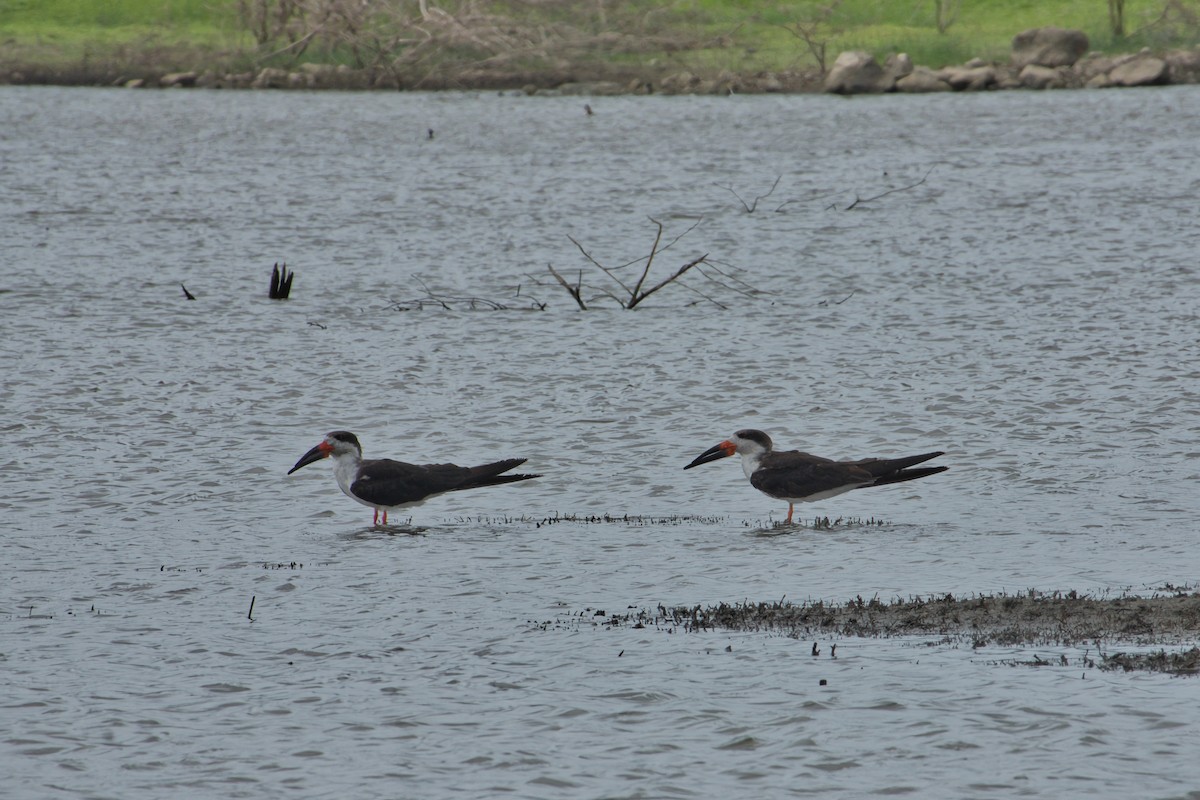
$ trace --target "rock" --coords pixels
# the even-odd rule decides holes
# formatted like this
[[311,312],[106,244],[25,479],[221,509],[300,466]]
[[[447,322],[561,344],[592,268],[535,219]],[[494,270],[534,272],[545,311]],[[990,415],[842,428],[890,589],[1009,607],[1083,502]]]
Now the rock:
[[608,81],[589,81],[581,82],[564,83],[557,87],[562,95],[579,96],[613,96],[623,94],[625,89],[619,83]]
[[906,53],[890,54],[884,64],[883,69],[886,81],[894,87],[895,82],[901,78],[913,73],[914,67],[911,57]]
[[996,76],[995,68],[987,66],[973,68],[959,67],[946,67],[938,72],[939,77],[948,83],[954,90],[982,90],[987,88],[995,82]]
[[1029,64],[1022,68],[1018,76],[1022,86],[1034,89],[1063,88],[1067,84],[1059,70],[1034,64]]
[[1111,84],[1117,86],[1131,86],[1154,85],[1167,83],[1168,71],[1166,62],[1161,59],[1153,57],[1139,57],[1114,67],[1108,74]]
[[1081,31],[1048,26],[1024,31],[1016,35],[1012,42],[1012,64],[1020,68],[1031,64],[1046,67],[1071,66],[1089,50],[1088,36]]
[[653,94],[654,88],[650,82],[640,78],[633,78],[626,86],[626,91],[631,94],[640,95],[646,95]]
[[158,84],[162,87],[190,87],[195,85],[198,75],[193,71],[186,72],[168,73],[161,76]]
[[147,82],[141,78],[126,80],[123,85],[126,88],[143,88]]
[[263,69],[259,72],[251,83],[251,87],[256,89],[271,88],[282,88],[287,85],[288,75],[286,71],[281,69],[268,67]]
[[223,76],[222,80],[225,85],[232,88],[248,88],[252,83],[255,77],[254,73],[247,72],[241,73],[227,73]]
[[947,91],[952,91],[951,85],[940,77],[938,72],[924,66],[916,66],[911,73],[896,80],[895,89],[900,92],[909,93],[921,93]]
[[1076,62],[1071,69],[1080,81],[1089,84],[1096,76],[1105,75],[1119,62],[1115,58],[1097,53],[1089,53],[1086,57]]
[[1190,50],[1174,51],[1167,54],[1165,59],[1168,65],[1168,79],[1171,84],[1183,84],[1200,83],[1200,50],[1194,49]]
[[871,54],[864,51],[845,51],[840,54],[826,76],[824,86],[825,92],[844,94],[875,93],[889,90],[883,70]]
[[1018,89],[1023,87],[1019,77],[1019,70],[1009,66],[999,66],[995,68],[995,78],[991,88],[1006,90]]
[[785,87],[783,83],[775,73],[771,72],[767,72],[760,75],[756,81],[756,89],[761,92],[766,93],[776,93],[784,91]]
[[661,81],[659,88],[663,93],[672,94],[681,94],[694,93],[696,86],[700,83],[700,79],[690,72],[685,70],[679,73],[669,75]]
[[1113,84],[1108,75],[1104,73],[1099,73],[1092,76],[1085,84],[1085,88],[1107,88],[1112,86]]

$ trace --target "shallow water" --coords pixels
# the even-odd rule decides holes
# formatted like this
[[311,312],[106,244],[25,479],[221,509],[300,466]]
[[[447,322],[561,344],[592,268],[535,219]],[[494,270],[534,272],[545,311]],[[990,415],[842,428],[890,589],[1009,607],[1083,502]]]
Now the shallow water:
[[[1197,790],[1197,681],[1089,669],[1095,648],[978,648],[926,638],[837,641],[837,653],[768,632],[704,634],[604,626],[608,614],[676,604],[1060,589],[1141,593],[1196,582],[1200,399],[1195,197],[1200,195],[1200,91],[1194,89],[892,97],[602,98],[587,117],[579,99],[468,95],[146,92],[0,87],[0,382],[3,671],[3,767],[11,797],[322,797],[846,797],[910,793],[928,797],[1178,797]],[[737,428],[765,428],[782,445],[840,458],[945,450],[950,471],[916,483],[849,494],[797,512],[885,522],[769,535],[787,507],[754,491],[731,460],[684,472],[681,466]],[[542,480],[434,499],[410,513],[418,532],[371,530],[369,510],[342,497],[324,464],[284,474],[329,429],[355,430],[370,456],[467,463],[521,455]],[[627,313],[603,293],[613,288],[567,237],[609,266],[644,256],[656,233],[650,217],[663,222],[666,242],[696,226],[654,262],[655,278],[704,253],[726,276],[693,274]],[[272,262],[296,269],[294,296],[284,304],[265,299]],[[545,266],[582,279],[593,309],[581,314]],[[685,518],[666,524],[542,520],[605,514]],[[1056,667],[1011,667],[1038,652]]]

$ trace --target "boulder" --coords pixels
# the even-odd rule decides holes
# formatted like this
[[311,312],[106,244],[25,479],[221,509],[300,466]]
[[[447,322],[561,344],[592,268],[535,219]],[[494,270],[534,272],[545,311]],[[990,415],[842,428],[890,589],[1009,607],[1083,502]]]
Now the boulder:
[[1131,86],[1154,85],[1166,83],[1168,78],[1168,70],[1167,63],[1161,59],[1153,57],[1139,57],[1115,66],[1108,74],[1109,79],[1112,85],[1121,86]]
[[662,93],[669,94],[684,94],[695,93],[696,88],[700,82],[700,78],[686,70],[679,73],[666,76],[660,83],[659,89]]
[[995,77],[991,88],[1006,90],[1019,89],[1024,87],[1019,78],[1019,70],[1010,66],[1004,65],[1000,65],[995,68]]
[[191,87],[195,85],[198,77],[197,73],[193,71],[185,72],[168,73],[161,76],[158,83],[162,87]]
[[1034,89],[1063,88],[1066,84],[1060,71],[1056,69],[1033,64],[1029,64],[1022,68],[1018,76],[1022,86]]
[[1086,57],[1076,62],[1071,69],[1078,79],[1089,85],[1097,76],[1106,75],[1119,62],[1113,57],[1097,53],[1089,53]]
[[863,51],[845,51],[840,54],[825,77],[824,90],[831,93],[846,94],[877,93],[890,89],[882,68],[870,53]]
[[1048,26],[1024,31],[1016,35],[1012,42],[1012,64],[1020,68],[1031,64],[1046,67],[1070,66],[1089,51],[1088,37],[1081,31]]
[[571,96],[613,96],[622,94],[625,90],[619,83],[608,81],[589,81],[585,82],[569,82],[557,86],[559,94]]
[[262,69],[256,76],[251,84],[252,88],[260,89],[269,88],[283,88],[287,86],[288,82],[288,75],[287,71],[276,68],[267,67]]
[[1175,84],[1200,83],[1200,49],[1174,51],[1167,54],[1166,59],[1168,66],[1168,81]]
[[992,66],[972,67],[946,67],[938,72],[939,77],[948,83],[954,90],[982,90],[987,88],[996,81],[996,71]]
[[779,75],[773,72],[764,72],[757,75],[752,84],[755,91],[762,93],[777,93],[786,91],[786,87]]
[[941,78],[938,72],[924,66],[916,66],[911,73],[901,77],[896,82],[895,87],[897,91],[905,93],[921,93],[947,91],[953,90],[950,84]]
[[885,81],[893,87],[897,80],[912,73],[915,69],[911,57],[906,53],[890,54],[885,61],[883,68]]

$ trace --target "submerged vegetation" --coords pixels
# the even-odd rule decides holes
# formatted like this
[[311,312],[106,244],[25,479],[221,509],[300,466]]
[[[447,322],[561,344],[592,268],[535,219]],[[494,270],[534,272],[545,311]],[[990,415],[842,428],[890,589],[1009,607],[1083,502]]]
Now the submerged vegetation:
[[[1162,592],[1149,597],[1132,596],[1096,597],[1075,592],[1041,592],[1034,590],[1017,594],[917,597],[887,601],[859,597],[844,603],[774,601],[639,609],[626,614],[604,615],[603,625],[701,632],[717,630],[768,631],[799,639],[811,637],[865,637],[938,636],[937,644],[969,643],[972,648],[1042,646],[1095,647],[1098,655],[1084,659],[1088,665],[1110,670],[1148,670],[1190,675],[1200,673],[1200,650],[1193,644],[1200,633],[1200,592],[1165,586]],[[1004,662],[1026,666],[1071,665],[1065,654],[1054,660],[1040,659]],[[1114,645],[1161,648],[1150,652],[1109,651]],[[1192,646],[1174,653],[1160,647],[1165,644]]]
[[255,71],[272,67],[290,71],[306,64],[371,71],[383,83],[407,87],[494,86],[604,80],[652,81],[683,72],[705,75],[781,72],[821,74],[840,50],[863,49],[880,55],[907,51],[915,62],[937,67],[974,58],[1005,59],[1016,32],[1049,24],[1085,31],[1094,50],[1112,53],[1194,46],[1200,29],[1200,0],[1056,0],[1035,4],[990,3],[985,0],[811,0],[793,3],[744,4],[732,0],[622,1],[419,0],[135,0],[6,0],[0,7],[0,35],[6,43],[0,61],[0,80],[95,82],[180,70]]

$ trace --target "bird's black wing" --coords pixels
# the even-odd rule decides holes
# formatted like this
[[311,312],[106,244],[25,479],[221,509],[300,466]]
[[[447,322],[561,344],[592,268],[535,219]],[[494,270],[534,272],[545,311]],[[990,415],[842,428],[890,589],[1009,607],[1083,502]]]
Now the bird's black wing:
[[432,495],[456,489],[472,475],[470,469],[451,464],[417,465],[386,459],[363,461],[358,479],[351,486],[352,492],[367,502],[380,505],[398,505],[417,501]]
[[841,488],[872,483],[873,476],[853,462],[838,462],[798,451],[786,451],[769,454],[750,478],[751,485],[770,496],[783,499],[807,497],[816,494]]

